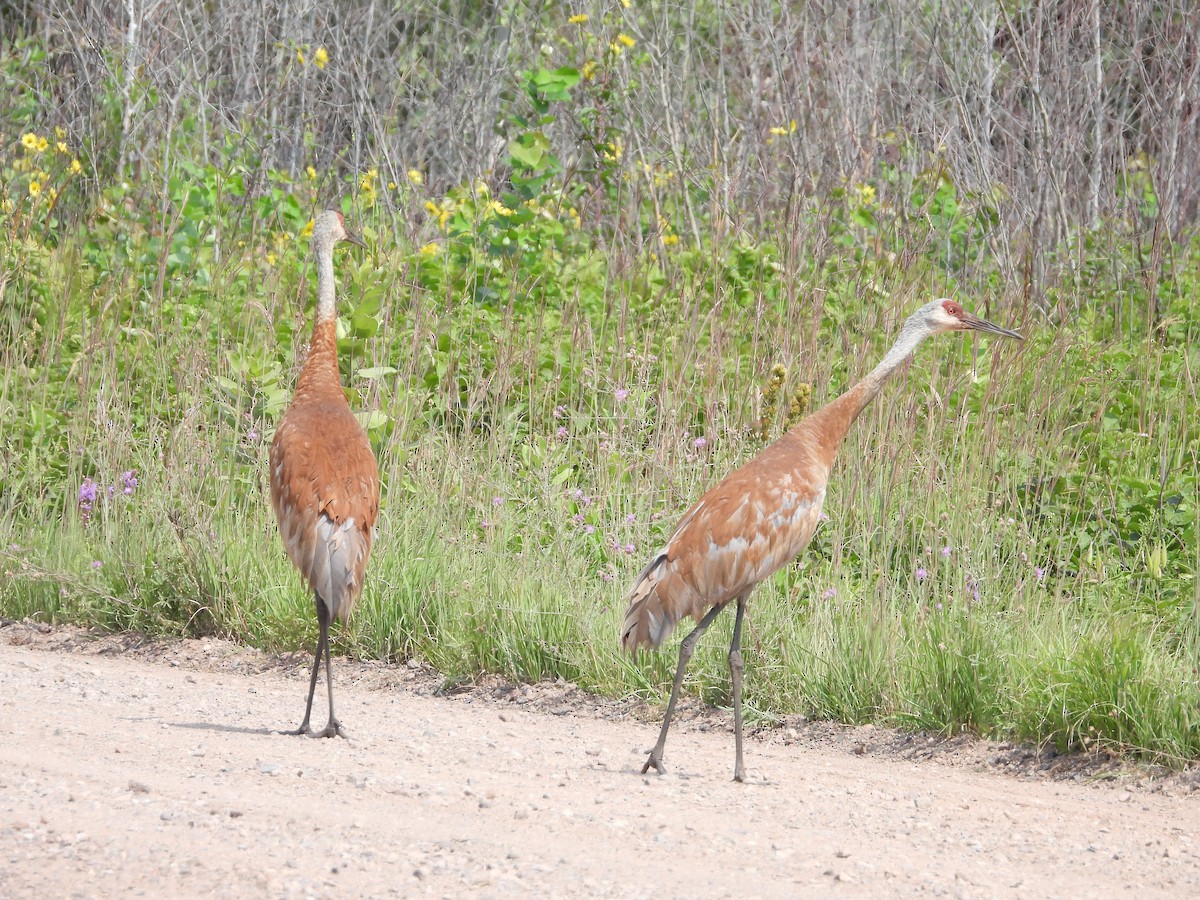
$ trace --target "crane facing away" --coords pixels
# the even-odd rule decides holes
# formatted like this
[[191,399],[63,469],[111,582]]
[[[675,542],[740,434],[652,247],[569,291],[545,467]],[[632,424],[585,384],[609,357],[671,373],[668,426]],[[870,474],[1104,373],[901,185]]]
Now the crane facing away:
[[[319,631],[305,713],[301,726],[291,733],[320,737],[347,736],[334,714],[328,630],[333,618],[344,622],[361,592],[379,506],[380,486],[377,463],[364,430],[353,415],[340,381],[337,357],[335,283],[332,254],[337,241],[348,241],[364,247],[361,240],[347,231],[341,213],[327,210],[316,216],[312,233],[312,249],[317,268],[317,304],[310,348],[298,380],[292,402],[278,426],[270,449],[270,493],[285,549],[314,593]],[[325,661],[329,717],[325,730],[312,732],[309,722],[323,652]]]
[[802,420],[767,449],[712,487],[685,513],[663,549],[645,567],[631,589],[621,635],[622,649],[633,654],[642,646],[658,648],[684,616],[691,616],[700,623],[681,643],[671,694],[659,736],[641,772],[666,772],[662,760],[666,738],[685,669],[701,636],[730,601],[736,601],[736,616],[728,659],[731,673],[736,752],[734,781],[744,782],[741,705],[743,664],[739,642],[747,599],[755,586],[789,563],[807,546],[817,526],[833,461],[852,423],[879,392],[888,378],[926,337],[942,332],[974,330],[1018,339],[1022,336],[974,316],[949,299],[939,299],[922,306],[905,321],[897,341],[876,368],[831,403]]

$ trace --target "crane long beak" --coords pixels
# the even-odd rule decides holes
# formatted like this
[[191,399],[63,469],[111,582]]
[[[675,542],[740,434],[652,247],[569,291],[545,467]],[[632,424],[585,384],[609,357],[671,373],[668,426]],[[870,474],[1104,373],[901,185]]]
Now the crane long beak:
[[346,229],[346,232],[344,240],[366,250],[366,244],[358,235]]
[[1017,332],[1003,328],[977,316],[965,312],[961,317],[961,321],[970,329],[1012,338],[1023,340],[1023,336]]

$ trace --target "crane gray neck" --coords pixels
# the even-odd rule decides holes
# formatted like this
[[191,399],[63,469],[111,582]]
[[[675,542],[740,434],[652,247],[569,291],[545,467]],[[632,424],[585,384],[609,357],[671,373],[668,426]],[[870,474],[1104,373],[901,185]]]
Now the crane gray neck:
[[876,367],[859,382],[864,392],[860,396],[861,403],[860,410],[866,406],[879,392],[883,385],[901,364],[914,352],[916,348],[931,332],[924,322],[914,316],[906,321],[896,342]]
[[333,241],[322,241],[314,245],[314,251],[317,267],[317,304],[315,321],[319,323],[336,319],[336,309],[335,280],[333,265]]

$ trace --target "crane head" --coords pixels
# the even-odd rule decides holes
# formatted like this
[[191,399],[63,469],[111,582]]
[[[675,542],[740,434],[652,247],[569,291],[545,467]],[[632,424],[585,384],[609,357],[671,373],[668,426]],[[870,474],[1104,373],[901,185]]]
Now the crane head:
[[313,224],[312,239],[314,245],[324,242],[333,245],[340,241],[345,241],[366,248],[362,239],[347,229],[342,214],[335,210],[325,210],[318,214]]
[[1023,340],[1023,336],[1016,332],[1001,327],[968,312],[958,303],[945,297],[930,302],[917,313],[930,333],[955,330],[959,331],[972,330]]

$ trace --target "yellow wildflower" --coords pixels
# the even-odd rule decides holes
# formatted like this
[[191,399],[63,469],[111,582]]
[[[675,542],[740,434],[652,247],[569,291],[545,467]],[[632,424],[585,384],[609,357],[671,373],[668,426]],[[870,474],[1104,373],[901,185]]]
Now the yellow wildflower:
[[590,17],[586,14],[577,14],[571,16],[568,20],[569,24],[582,24],[587,22]]
[[59,140],[56,144],[56,149],[58,153],[65,155],[69,153],[69,149],[65,143]]
[[593,79],[597,69],[597,63],[593,60],[589,59],[584,64],[581,69],[582,78],[589,80]]
[[623,33],[619,33],[617,36],[617,41],[626,47],[631,48],[635,46],[637,40]]
[[56,137],[60,140],[65,139],[66,135],[66,130],[58,126],[55,126],[54,130]]
[[73,159],[70,165],[70,172],[73,174],[78,174],[82,171],[82,167],[81,162],[77,159]]
[[499,201],[494,200],[489,204],[489,209],[503,216],[510,216],[514,215],[514,211],[500,203]]
[[436,256],[440,251],[440,245],[436,242],[430,242],[419,248],[418,252],[419,256],[430,257]]
[[15,209],[15,205],[13,201],[7,197],[2,201],[0,201],[0,211],[7,213],[12,213]]
[[313,231],[314,223],[314,219],[309,219],[301,232],[301,237],[311,237]]
[[37,135],[31,132],[29,133],[25,133],[21,138],[21,143],[24,148],[28,150],[32,150],[36,148],[38,140]]
[[57,189],[51,186],[48,190],[50,197],[52,201],[56,200],[58,195]]
[[680,241],[678,235],[674,234],[667,234],[662,236],[662,243],[667,246],[671,246],[676,244]]
[[320,69],[324,69],[329,60],[329,55],[324,47],[319,47],[314,54],[314,61],[316,66]]
[[423,206],[430,214],[435,216],[439,214],[441,211],[437,204],[432,201],[426,201]]
[[44,137],[38,137],[37,144],[36,148],[39,153],[44,151],[48,148],[49,144],[48,140]]
[[414,168],[407,171],[407,176],[410,182],[415,185],[419,185],[423,184],[424,178],[423,173],[419,170]]
[[865,205],[871,205],[875,199],[876,191],[872,185],[866,184],[861,184],[856,187],[861,202]]
[[303,51],[298,48],[296,53],[298,61],[301,65],[305,64],[306,60]]
[[315,180],[317,177],[317,173],[315,169],[312,165],[306,166],[306,171],[307,175],[310,180]]
[[389,181],[388,184],[388,189],[391,190],[395,190],[397,186],[395,182],[393,181]]
[[613,162],[620,159],[623,152],[622,140],[618,139],[604,145],[603,158],[607,161]]
[[627,9],[631,7],[631,0],[621,0],[622,6]]
[[274,266],[276,264],[277,258],[276,254],[273,252],[267,252],[266,260],[270,266]]
[[488,185],[480,178],[476,183],[476,192],[480,197],[486,198],[490,196]]
[[37,180],[31,180],[28,187],[29,194],[36,197],[41,193],[42,185]]

